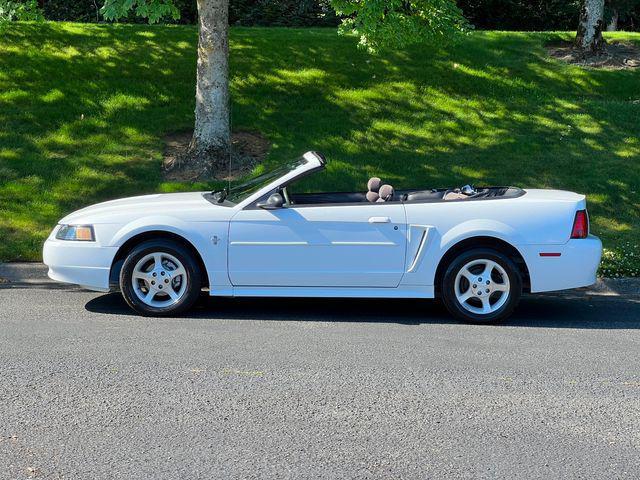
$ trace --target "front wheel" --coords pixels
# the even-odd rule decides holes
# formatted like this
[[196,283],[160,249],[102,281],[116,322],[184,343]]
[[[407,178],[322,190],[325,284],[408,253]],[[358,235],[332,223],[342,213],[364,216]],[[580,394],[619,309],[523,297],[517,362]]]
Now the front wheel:
[[124,298],[130,307],[140,314],[147,316],[169,316],[183,312],[193,306],[199,296],[201,288],[201,274],[197,263],[188,249],[175,241],[161,239],[144,242],[134,248],[125,259],[120,275],[120,287]]
[[506,319],[516,308],[522,293],[522,278],[519,270],[513,261],[505,255],[492,249],[483,248],[466,251],[457,256],[449,265],[443,278],[442,286],[442,299],[449,312],[458,318],[467,322],[476,323],[493,323]]

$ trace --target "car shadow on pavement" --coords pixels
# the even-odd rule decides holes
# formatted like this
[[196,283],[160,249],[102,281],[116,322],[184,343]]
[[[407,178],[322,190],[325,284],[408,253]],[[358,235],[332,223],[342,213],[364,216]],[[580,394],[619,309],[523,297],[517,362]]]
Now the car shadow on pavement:
[[[234,298],[202,297],[192,310],[181,316],[183,318],[239,320],[345,322],[382,323],[392,323],[408,325],[431,324],[449,324],[458,323],[447,312],[440,302],[432,300],[400,299],[253,298]],[[500,326],[523,327],[601,329],[640,329],[640,298],[601,296],[524,295],[515,314]],[[91,299],[85,307],[89,312],[113,315],[135,315],[118,293],[111,293]]]

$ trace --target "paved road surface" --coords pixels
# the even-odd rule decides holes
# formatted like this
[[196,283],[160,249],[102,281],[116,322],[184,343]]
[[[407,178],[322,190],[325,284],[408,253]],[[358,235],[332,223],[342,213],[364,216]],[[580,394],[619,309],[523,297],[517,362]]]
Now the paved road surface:
[[525,297],[515,317],[507,325],[478,327],[453,323],[434,301],[287,300],[205,300],[188,319],[151,319],[132,316],[118,296],[59,289],[15,288],[0,290],[0,476],[7,478],[292,478],[640,478],[640,300],[636,297]]

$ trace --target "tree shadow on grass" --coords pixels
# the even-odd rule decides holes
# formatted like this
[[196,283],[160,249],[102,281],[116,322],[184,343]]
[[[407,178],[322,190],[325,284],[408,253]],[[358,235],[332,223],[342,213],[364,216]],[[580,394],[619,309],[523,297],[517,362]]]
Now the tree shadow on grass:
[[[640,204],[636,190],[640,181],[640,113],[638,72],[587,71],[548,59],[543,45],[555,35],[477,33],[455,46],[427,50],[421,46],[373,57],[357,49],[353,38],[338,37],[333,29],[237,29],[231,31],[232,120],[234,128],[262,132],[274,145],[266,163],[274,165],[311,149],[323,151],[331,161],[326,172],[308,179],[305,189],[360,190],[370,176],[380,175],[398,188],[451,186],[469,183],[561,188],[588,193],[594,229],[606,239],[635,238],[640,230]],[[75,209],[105,199],[152,192],[209,188],[213,185],[162,182],[162,139],[167,133],[193,127],[196,29],[190,27],[108,26],[46,23],[42,25],[19,25],[7,32],[0,45],[0,126],[0,235],[10,239],[0,247],[0,259],[38,258],[41,242],[58,218]]]
[[[635,136],[639,132],[637,103],[629,102],[629,93],[638,92],[638,73],[591,71],[567,68],[546,57],[543,45],[552,34],[543,36],[483,34],[454,48],[436,50],[428,57],[417,48],[373,58],[355,50],[348,56],[335,44],[321,48],[308,38],[282,47],[275,56],[266,45],[273,39],[244,33],[242,48],[270,54],[244,55],[239,61],[259,67],[241,84],[243,95],[268,99],[267,106],[254,120],[265,123],[282,124],[295,117],[304,131],[283,129],[278,143],[294,147],[303,136],[337,162],[322,176],[307,180],[307,189],[347,190],[363,185],[371,175],[379,175],[401,188],[461,185],[469,181],[478,184],[513,184],[521,186],[568,189],[588,193],[596,232],[608,239],[639,229],[640,204],[635,193],[640,177],[640,143]],[[291,109],[287,102],[308,97],[302,104],[316,106],[311,114]],[[274,71],[277,85],[269,93],[266,86],[273,86]],[[304,123],[314,115],[313,124]]]

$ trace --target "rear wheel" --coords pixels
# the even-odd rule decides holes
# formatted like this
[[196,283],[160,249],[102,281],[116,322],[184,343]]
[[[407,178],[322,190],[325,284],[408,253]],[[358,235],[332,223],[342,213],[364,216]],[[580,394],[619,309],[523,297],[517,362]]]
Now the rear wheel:
[[148,316],[169,316],[183,312],[191,307],[198,298],[201,288],[201,274],[197,263],[188,249],[176,242],[169,240],[153,240],[142,243],[134,248],[126,258],[123,264],[120,276],[120,287],[124,298],[130,307],[140,314]]
[[483,248],[466,251],[457,256],[449,265],[443,278],[442,287],[442,295],[444,304],[451,313],[458,318],[470,323],[494,323],[505,319],[511,314],[518,304],[522,291],[522,278],[519,270],[513,261],[505,255],[492,249]]

